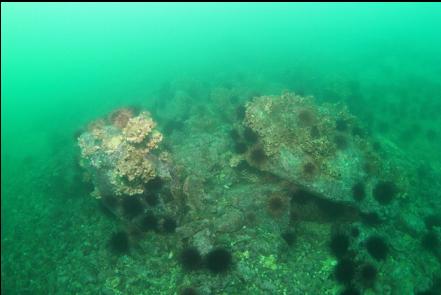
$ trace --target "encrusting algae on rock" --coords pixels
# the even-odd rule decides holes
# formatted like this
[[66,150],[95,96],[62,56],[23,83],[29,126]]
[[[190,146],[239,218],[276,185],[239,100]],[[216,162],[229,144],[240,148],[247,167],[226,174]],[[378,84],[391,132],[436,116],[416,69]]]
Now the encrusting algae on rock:
[[106,195],[120,196],[140,194],[144,192],[144,185],[156,177],[168,177],[167,166],[159,155],[153,153],[159,146],[163,138],[161,133],[156,128],[156,124],[148,112],[142,112],[136,116],[128,109],[120,109],[112,114],[108,122],[101,119],[90,125],[89,131],[85,132],[77,139],[81,149],[82,159],[81,164],[91,176],[95,186],[95,197],[100,198]]
[[362,182],[368,193],[372,191],[376,184],[385,179],[395,179],[394,172],[387,161],[380,161],[380,157],[375,151],[370,139],[356,132],[359,128],[357,121],[344,107],[328,104],[316,104],[312,97],[304,97],[291,93],[284,93],[279,96],[265,96],[257,97],[246,104],[246,111],[244,123],[245,128],[249,128],[256,134],[258,139],[246,158],[249,164],[261,170],[269,172],[304,188],[311,192],[332,201],[350,204],[363,210],[381,210],[383,206],[367,193],[367,197],[361,202],[353,197],[353,188]]

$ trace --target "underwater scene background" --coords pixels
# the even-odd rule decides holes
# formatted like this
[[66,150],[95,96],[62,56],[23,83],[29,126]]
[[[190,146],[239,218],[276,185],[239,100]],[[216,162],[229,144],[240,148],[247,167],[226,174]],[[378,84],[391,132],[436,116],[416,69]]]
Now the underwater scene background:
[[1,294],[415,294],[441,294],[441,34],[441,5],[437,3],[354,4],[252,3],[34,3],[1,3]]

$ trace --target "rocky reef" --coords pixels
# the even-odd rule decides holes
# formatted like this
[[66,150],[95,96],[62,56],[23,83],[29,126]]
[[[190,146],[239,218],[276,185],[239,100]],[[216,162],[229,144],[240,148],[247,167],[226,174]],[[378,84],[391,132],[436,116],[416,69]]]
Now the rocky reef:
[[[410,173],[414,165],[392,142],[372,136],[343,104],[319,103],[312,97],[282,91],[280,95],[255,94],[249,89],[217,87],[210,91],[198,84],[185,83],[174,89],[164,90],[160,97],[165,103],[152,107],[161,124],[155,122],[148,111],[136,112],[128,108],[120,109],[92,123],[78,138],[81,154],[81,165],[96,188],[92,195],[102,200],[122,222],[118,232],[112,235],[110,243],[121,254],[132,253],[134,266],[143,260],[143,251],[130,251],[131,247],[164,253],[164,257],[151,259],[170,268],[173,285],[161,289],[185,290],[195,288],[199,294],[302,294],[308,292],[331,294],[354,290],[364,290],[365,294],[408,294],[414,290],[427,289],[435,279],[425,274],[436,273],[439,266],[439,253],[433,250],[423,254],[425,264],[422,269],[417,261],[405,260],[419,249],[421,237],[430,248],[439,238],[439,233],[431,229],[428,233],[420,216],[429,214],[409,201],[409,196],[415,193],[412,187],[413,179]],[[133,291],[134,286],[114,284],[105,285],[114,292]],[[209,103],[199,104],[200,97],[209,97]],[[186,105],[185,114],[176,115]],[[404,277],[408,284],[397,284]],[[398,269],[395,260],[402,261]]]

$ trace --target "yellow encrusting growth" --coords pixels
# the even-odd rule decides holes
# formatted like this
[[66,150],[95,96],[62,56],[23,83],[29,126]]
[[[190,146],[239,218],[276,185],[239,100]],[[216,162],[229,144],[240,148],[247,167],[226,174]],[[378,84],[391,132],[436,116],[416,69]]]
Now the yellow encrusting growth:
[[157,176],[158,163],[163,161],[151,153],[153,150],[158,148],[164,136],[159,131],[155,129],[156,125],[148,112],[142,112],[135,117],[130,110],[122,108],[110,114],[108,123],[104,119],[100,119],[89,125],[89,130],[81,135],[78,139],[78,143],[81,149],[82,161],[82,165],[86,167],[92,175],[95,175],[96,197],[102,197],[102,195],[110,193],[117,196],[122,196],[138,194],[144,192],[144,185],[149,181]]

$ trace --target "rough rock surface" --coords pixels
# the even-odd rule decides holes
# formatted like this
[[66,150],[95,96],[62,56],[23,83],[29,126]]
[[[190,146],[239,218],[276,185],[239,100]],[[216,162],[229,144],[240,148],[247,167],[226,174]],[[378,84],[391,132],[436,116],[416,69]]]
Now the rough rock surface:
[[[400,198],[400,191],[395,184],[398,180],[398,174],[393,164],[389,161],[383,161],[380,154],[375,151],[374,143],[364,132],[356,120],[345,108],[338,105],[325,104],[321,105],[315,104],[312,97],[304,97],[291,93],[285,93],[279,96],[265,96],[257,97],[246,104],[246,116],[244,122],[245,127],[244,131],[249,137],[256,136],[257,140],[246,156],[248,163],[261,170],[269,172],[323,198],[338,202],[343,202],[365,211],[375,211],[379,212],[387,210],[387,205],[393,205],[394,201]],[[392,193],[394,197],[390,200],[380,201],[373,196],[376,186],[384,182],[394,182]],[[405,186],[404,179],[400,185]]]

